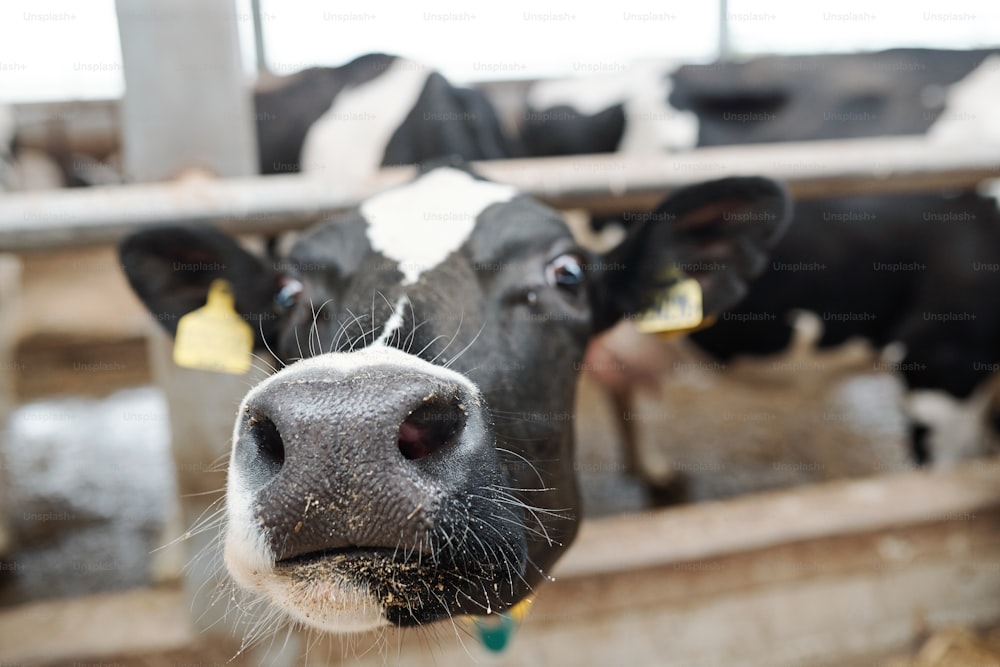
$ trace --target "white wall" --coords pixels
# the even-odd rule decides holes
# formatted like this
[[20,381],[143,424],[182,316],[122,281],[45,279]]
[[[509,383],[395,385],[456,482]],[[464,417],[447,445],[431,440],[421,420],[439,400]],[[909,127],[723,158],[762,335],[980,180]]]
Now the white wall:
[[[718,39],[718,3],[683,0],[614,0],[602,3],[507,1],[500,3],[471,3],[448,0],[414,3],[403,0],[328,1],[318,0],[261,0],[268,63],[275,72],[288,73],[313,64],[339,64],[359,54],[372,51],[399,53],[436,66],[455,81],[530,77],[618,69],[634,59],[671,57],[693,62],[713,59]],[[729,0],[732,47],[738,53],[869,50],[894,46],[931,46],[965,48],[1000,44],[1000,4],[994,0],[915,0],[911,2],[868,0]],[[0,3],[0,101],[107,97],[120,95],[123,87],[113,0],[5,0]],[[239,25],[246,47],[248,77],[254,70],[250,0],[238,0]]]

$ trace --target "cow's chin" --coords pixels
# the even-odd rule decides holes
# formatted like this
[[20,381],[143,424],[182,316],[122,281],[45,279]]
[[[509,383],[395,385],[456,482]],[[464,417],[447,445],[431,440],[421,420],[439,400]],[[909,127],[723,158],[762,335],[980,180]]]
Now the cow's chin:
[[351,633],[362,632],[388,625],[384,608],[366,585],[347,572],[338,569],[335,558],[298,559],[293,562],[274,564],[265,560],[246,536],[231,530],[226,535],[225,552],[225,564],[233,580],[243,589],[263,597],[274,607],[284,612],[289,618],[306,626],[330,633]]
[[[517,564],[508,562],[464,564],[446,561],[427,553],[381,548],[354,548],[320,552],[277,561],[268,559],[269,552],[253,530],[239,530],[232,522],[226,534],[225,563],[232,578],[241,588],[263,597],[274,607],[283,611],[292,619],[309,627],[331,633],[352,633],[370,630],[383,626],[412,627],[438,622],[457,615],[492,613],[502,611],[518,600],[502,596],[502,575],[510,576]],[[511,585],[510,596],[516,595]]]

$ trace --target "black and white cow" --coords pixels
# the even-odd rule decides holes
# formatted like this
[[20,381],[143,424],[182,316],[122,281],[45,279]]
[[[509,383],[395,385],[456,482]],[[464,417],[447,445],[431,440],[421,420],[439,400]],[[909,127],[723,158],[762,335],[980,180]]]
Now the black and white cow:
[[158,321],[173,333],[178,317],[204,305],[210,282],[223,277],[232,285],[237,311],[258,326],[257,347],[273,351],[284,367],[248,392],[236,418],[227,492],[225,560],[234,579],[304,625],[335,632],[429,623],[460,614],[483,615],[508,609],[535,588],[575,538],[578,492],[574,478],[572,414],[576,376],[589,339],[609,326],[650,306],[663,286],[665,269],[692,263],[711,268],[694,274],[704,290],[706,312],[719,313],[743,296],[748,280],[762,269],[787,217],[783,189],[765,178],[734,178],[697,185],[672,194],[617,247],[600,257],[577,245],[559,214],[508,186],[485,181],[461,167],[441,166],[425,170],[415,181],[367,199],[356,211],[320,224],[301,236],[288,256],[275,263],[250,254],[233,239],[207,228],[175,227],[139,231],[122,242],[121,259],[131,285]]
[[[900,372],[910,392],[905,408],[913,421],[913,455],[916,462],[947,464],[981,454],[984,446],[972,425],[955,420],[963,411],[959,403],[968,400],[1000,366],[1000,222],[996,201],[970,193],[951,196],[929,195],[856,196],[842,199],[796,201],[794,223],[773,253],[771,263],[745,299],[711,326],[690,336],[695,343],[723,361],[742,354],[773,354],[785,349],[792,339],[795,311],[813,311],[822,321],[821,347],[839,345],[853,338],[865,338],[878,347],[895,349],[894,356],[880,363],[885,369]],[[986,420],[982,427],[1000,427],[1000,413],[968,416]],[[976,397],[984,409],[990,409],[988,396]]]
[[[720,359],[781,351],[792,337],[794,314],[810,310],[822,318],[824,347],[862,336],[880,347],[892,345],[897,357],[886,365],[900,371],[911,393],[906,410],[913,421],[915,461],[948,463],[982,453],[993,430],[1000,434],[1000,415],[979,388],[1000,366],[1000,315],[994,299],[1000,284],[1000,220],[994,199],[972,193],[941,192],[919,195],[863,196],[796,201],[793,226],[776,250],[769,269],[736,311],[691,339]],[[946,51],[899,49],[880,53],[761,58],[745,62],[681,67],[673,71],[639,69],[657,88],[654,96],[628,82],[612,94],[601,80],[543,83],[528,97],[533,106],[525,115],[525,145],[569,155],[595,150],[594,137],[604,137],[604,149],[625,152],[678,150],[688,147],[925,133],[945,149],[961,141],[1000,142],[1000,124],[994,111],[1000,100],[1000,55],[995,51]]]
[[[746,61],[681,66],[646,63],[612,75],[537,82],[529,91],[522,120],[522,142],[530,155],[567,155],[594,152],[663,152],[710,146],[882,136],[922,134],[944,121],[961,120],[966,111],[953,109],[956,99],[949,100],[949,87],[978,78],[978,91],[997,86],[1000,52],[993,50],[949,51],[923,49],[897,49],[876,53],[762,57]],[[976,123],[960,123],[957,127],[975,127]]]
[[453,86],[436,71],[408,59],[382,54],[367,54],[339,67],[311,68],[279,79],[256,92],[254,102],[260,173],[319,172],[338,182],[353,181],[371,174],[381,166],[415,164],[456,155],[465,161],[511,157],[511,139],[506,136],[494,109],[480,91]]
[[[259,83],[254,93],[254,114],[259,174],[272,174],[301,172],[320,173],[332,181],[348,187],[384,166],[416,164],[452,156],[466,161],[512,157],[518,153],[516,139],[505,132],[494,108],[480,90],[455,86],[430,67],[401,57],[382,54],[366,54],[338,67],[314,67],[286,76],[269,78]],[[9,190],[120,184],[124,179],[119,170],[89,155],[55,151],[45,154],[35,150],[18,156],[13,112],[11,106],[0,104],[0,187]],[[44,168],[46,179],[34,176]]]

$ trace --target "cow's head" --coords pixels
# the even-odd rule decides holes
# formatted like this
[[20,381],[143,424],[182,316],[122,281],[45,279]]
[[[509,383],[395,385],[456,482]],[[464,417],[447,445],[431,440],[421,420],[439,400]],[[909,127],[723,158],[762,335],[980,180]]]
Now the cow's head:
[[204,304],[210,283],[224,277],[232,286],[238,311],[257,328],[258,343],[288,365],[248,392],[236,418],[227,492],[225,559],[233,578],[305,624],[330,631],[360,630],[388,623],[404,626],[432,622],[457,614],[479,615],[505,610],[527,596],[570,544],[576,531],[577,492],[573,470],[573,410],[576,375],[589,339],[615,322],[650,307],[661,288],[665,269],[680,265],[700,281],[709,315],[739,299],[749,278],[761,270],[786,217],[786,199],[780,186],[759,177],[726,179],[682,189],[633,225],[624,243],[599,257],[578,246],[558,213],[508,186],[486,181],[462,169],[439,167],[364,202],[358,210],[311,228],[281,260],[259,259],[225,235],[207,228],[173,227],[138,232],[122,243],[122,262],[131,284],[158,320],[173,331],[178,317]]

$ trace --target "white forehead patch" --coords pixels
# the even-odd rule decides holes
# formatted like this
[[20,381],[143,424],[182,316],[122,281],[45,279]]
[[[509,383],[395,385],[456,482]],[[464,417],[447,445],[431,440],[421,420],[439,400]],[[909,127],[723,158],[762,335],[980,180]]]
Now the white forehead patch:
[[512,186],[477,180],[466,172],[451,168],[438,168],[406,185],[379,194],[365,201],[359,208],[367,223],[367,235],[372,249],[397,262],[403,277],[402,285],[414,284],[423,273],[437,266],[462,245],[472,232],[479,214],[493,204],[509,201],[519,192]]
[[396,302],[394,308],[393,313],[383,326],[382,334],[374,341],[373,345],[385,345],[388,340],[399,330],[403,323],[404,310],[410,303],[408,297],[404,294],[399,297]]

